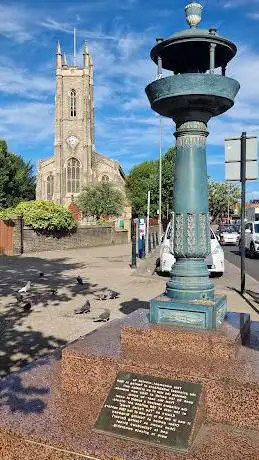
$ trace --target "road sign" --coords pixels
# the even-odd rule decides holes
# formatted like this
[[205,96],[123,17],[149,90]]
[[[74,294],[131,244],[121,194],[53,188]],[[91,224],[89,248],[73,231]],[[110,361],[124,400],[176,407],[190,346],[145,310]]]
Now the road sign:
[[[229,138],[231,137],[225,139],[225,177],[226,181],[241,181],[241,140],[240,138]],[[257,136],[246,136],[246,180],[258,180],[259,175],[258,162],[258,157]]]

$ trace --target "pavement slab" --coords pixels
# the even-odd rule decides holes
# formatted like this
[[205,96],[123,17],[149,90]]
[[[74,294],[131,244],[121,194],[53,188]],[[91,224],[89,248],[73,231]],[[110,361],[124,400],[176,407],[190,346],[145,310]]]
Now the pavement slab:
[[[165,289],[166,277],[153,274],[158,252],[158,248],[145,261],[138,261],[138,270],[130,269],[131,255],[131,245],[119,245],[115,246],[46,252],[10,257],[2,256],[0,262],[0,375],[4,376],[19,369],[34,360],[83,336],[100,327],[103,323],[95,320],[107,307],[111,313],[111,320],[123,317],[141,308],[148,309],[150,299],[162,293]],[[217,293],[228,294],[228,310],[249,313],[253,321],[258,321],[258,311],[254,307],[259,305],[252,297],[242,298],[237,291],[239,284],[239,269],[226,261],[226,271],[223,277],[215,280]],[[25,299],[32,303],[32,311],[25,313],[21,304],[17,303],[15,294],[30,279],[33,289],[26,294]],[[82,306],[88,298],[91,305],[91,313],[83,315],[76,315],[75,310]],[[97,300],[100,294],[109,294],[109,289],[121,293],[118,299]],[[247,276],[247,287],[254,293],[259,292],[259,284],[252,278]],[[75,278],[80,274],[84,281],[82,286],[78,285]],[[54,296],[50,289],[58,289]],[[43,277],[38,276],[40,272],[44,273]]]

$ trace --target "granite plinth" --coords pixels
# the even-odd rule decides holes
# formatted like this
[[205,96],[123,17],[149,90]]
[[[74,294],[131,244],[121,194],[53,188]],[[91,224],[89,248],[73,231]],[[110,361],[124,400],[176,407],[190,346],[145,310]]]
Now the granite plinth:
[[164,294],[155,298],[150,301],[150,322],[158,324],[165,324],[187,328],[210,329],[217,329],[223,323],[226,313],[226,296],[215,297],[215,300],[193,301],[181,301],[178,299],[173,299]]
[[[177,360],[182,367],[183,355],[190,361],[189,357],[194,364],[197,361],[205,360],[208,362],[218,360],[223,361],[235,358],[241,343],[246,341],[249,336],[250,326],[250,318],[248,314],[230,313],[226,314],[224,321],[216,331],[191,329],[162,325],[152,325],[147,323],[146,327],[134,325],[133,326],[125,325],[121,327],[121,347],[124,355],[131,359],[134,357],[135,360],[141,359],[141,362],[149,362],[151,365],[155,362],[166,362],[175,366]],[[136,348],[142,352],[136,355]]]
[[[77,460],[81,458],[96,460],[172,460],[226,460],[230,458],[237,460],[254,460],[259,457],[259,413],[258,409],[259,391],[259,355],[257,351],[249,349],[241,345],[237,346],[236,355],[229,359],[221,360],[200,358],[200,366],[191,365],[192,357],[191,348],[189,352],[189,364],[177,359],[174,366],[168,364],[166,357],[157,362],[144,362],[140,359],[143,351],[135,346],[136,359],[132,359],[125,351],[125,338],[122,346],[120,336],[122,328],[135,328],[147,331],[157,327],[149,324],[146,310],[140,310],[133,313],[123,320],[116,320],[70,345],[64,350],[61,362],[54,357],[39,361],[23,371],[1,381],[0,456],[4,460]],[[124,371],[171,379],[180,379],[201,384],[203,389],[203,424],[197,432],[193,443],[188,453],[183,454],[140,442],[95,432],[93,428],[118,371]],[[233,333],[236,327],[229,326]]]

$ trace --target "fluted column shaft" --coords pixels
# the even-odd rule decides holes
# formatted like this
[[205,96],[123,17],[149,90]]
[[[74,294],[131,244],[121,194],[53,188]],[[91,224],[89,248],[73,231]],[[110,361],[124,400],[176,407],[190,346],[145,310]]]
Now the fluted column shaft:
[[214,287],[209,277],[205,259],[211,252],[209,223],[207,171],[206,152],[206,139],[208,135],[206,123],[198,121],[188,121],[182,123],[178,123],[175,135],[177,151],[176,155],[175,180],[173,202],[174,216],[173,214],[174,250],[175,256],[177,260],[172,270],[171,278],[167,284],[167,295],[172,298],[186,300],[212,299],[214,295]]

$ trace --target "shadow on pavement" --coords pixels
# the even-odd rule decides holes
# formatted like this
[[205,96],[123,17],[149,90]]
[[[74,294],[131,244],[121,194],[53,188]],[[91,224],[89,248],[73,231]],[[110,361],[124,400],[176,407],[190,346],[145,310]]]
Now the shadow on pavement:
[[[237,248],[236,250],[231,250],[230,252],[233,254],[240,256],[240,252]],[[247,255],[246,256],[247,258]]]
[[14,374],[10,374],[6,379],[0,379],[0,409],[8,409],[9,412],[19,412],[27,414],[32,413],[38,414],[43,412],[46,407],[46,403],[44,400],[45,396],[49,393],[49,389],[43,386],[37,387],[30,383],[34,380],[29,380],[26,376],[27,372],[42,366],[51,360],[59,360],[61,356],[61,351],[56,351],[49,356],[38,360],[25,367],[25,368]]
[[[80,295],[96,294],[104,289],[85,280],[84,285],[79,285],[76,280],[76,276],[80,274],[80,270],[87,266],[83,263],[72,263],[69,258],[48,259],[30,256],[26,257],[16,257],[0,256],[0,305],[0,340],[0,377],[4,377],[11,372],[17,371],[35,359],[44,356],[50,351],[64,346],[67,342],[52,335],[42,334],[39,330],[34,330],[29,326],[25,327],[24,323],[28,315],[35,314],[34,310],[37,306],[37,310],[46,308],[50,305],[54,307],[73,299]],[[20,288],[25,285],[27,281],[31,281],[32,289],[24,295],[23,301],[17,302],[15,295]],[[23,308],[24,302],[31,302],[31,310],[25,313]],[[70,270],[77,273],[73,276],[64,275]],[[40,272],[44,273],[44,277],[40,277]],[[53,295],[52,289],[57,290]],[[50,328],[52,320],[50,315]]]
[[[253,299],[255,302],[259,304],[259,293],[256,292],[251,290],[246,290],[246,293],[250,295]],[[259,314],[259,311],[258,312]]]
[[[233,287],[229,286],[227,286],[228,289],[233,291],[239,294],[253,310],[258,314],[259,314],[259,309],[257,309],[255,305],[245,296],[245,294],[242,295],[240,291],[237,289]],[[253,293],[256,294],[254,291],[247,290],[244,292],[248,294],[252,297],[254,296],[252,295],[250,294]],[[254,301],[257,303],[259,303],[259,294],[257,294],[258,298],[257,296],[257,300]]]
[[142,301],[137,298],[133,298],[132,300],[123,302],[122,301],[121,306],[119,310],[123,313],[127,315],[139,309],[148,309],[149,307],[149,302],[145,301]]

